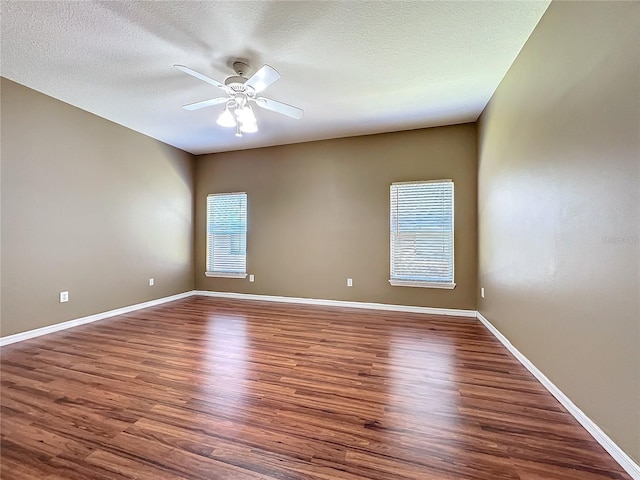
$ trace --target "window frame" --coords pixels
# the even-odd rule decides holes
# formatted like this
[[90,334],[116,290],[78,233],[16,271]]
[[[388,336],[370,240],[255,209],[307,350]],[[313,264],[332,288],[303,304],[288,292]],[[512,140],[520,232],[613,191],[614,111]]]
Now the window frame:
[[[440,179],[436,180],[396,182],[391,184],[389,191],[389,242],[390,261],[389,272],[390,278],[389,283],[393,286],[416,287],[426,288],[453,289],[456,287],[455,278],[455,187],[453,180],[449,179]],[[393,277],[394,263],[393,217],[394,187],[402,185],[412,186],[433,183],[444,183],[451,184],[451,281],[441,282],[436,282],[428,280],[402,279]],[[399,207],[396,204],[396,212]]]
[[[248,225],[248,196],[246,192],[228,192],[226,193],[213,193],[207,195],[206,208],[206,225],[205,262],[205,276],[209,277],[228,278],[247,278],[247,247]],[[211,216],[213,213],[210,209],[210,197],[229,197],[244,196],[244,236],[243,240],[244,246],[244,272],[238,272],[215,270],[215,255],[211,251],[214,234],[209,231],[209,225],[211,222]],[[234,245],[230,245],[230,255]],[[212,263],[209,263],[210,258]]]

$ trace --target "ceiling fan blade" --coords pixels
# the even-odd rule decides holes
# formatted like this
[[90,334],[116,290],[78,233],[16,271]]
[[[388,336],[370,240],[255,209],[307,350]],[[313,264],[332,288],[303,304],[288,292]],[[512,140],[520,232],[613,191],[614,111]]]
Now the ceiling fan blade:
[[185,73],[224,90],[224,91],[229,92],[230,88],[223,84],[202,74],[182,65],[173,65],[177,68]]
[[252,87],[256,93],[260,92],[276,81],[281,77],[277,70],[270,66],[265,64],[246,81],[244,85]]
[[297,119],[302,119],[304,112],[302,109],[280,102],[266,98],[262,97],[258,97],[256,100],[256,104],[260,107],[269,110]]
[[185,105],[181,108],[191,111],[196,110],[207,107],[224,103],[231,99],[228,97],[218,97],[207,100]]

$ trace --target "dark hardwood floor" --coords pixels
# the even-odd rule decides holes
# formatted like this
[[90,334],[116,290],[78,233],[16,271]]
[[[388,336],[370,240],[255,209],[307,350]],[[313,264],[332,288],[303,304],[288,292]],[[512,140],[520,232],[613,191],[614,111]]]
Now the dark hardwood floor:
[[1,479],[151,479],[342,479],[346,480],[443,479],[597,480],[630,478],[565,410],[475,319],[193,297],[4,347],[1,352]]

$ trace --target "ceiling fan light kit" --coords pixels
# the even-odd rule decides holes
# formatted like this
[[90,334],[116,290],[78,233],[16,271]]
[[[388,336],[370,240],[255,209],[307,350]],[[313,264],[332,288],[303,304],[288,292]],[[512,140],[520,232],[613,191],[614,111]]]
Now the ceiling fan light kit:
[[219,116],[217,120],[217,124],[224,127],[236,127],[236,122],[235,118],[233,114],[230,110],[228,104],[223,111]]
[[243,133],[254,133],[258,131],[257,120],[250,103],[254,103],[258,107],[288,116],[295,119],[300,119],[303,115],[303,110],[287,104],[263,97],[258,97],[256,94],[262,91],[280,78],[280,74],[272,67],[266,64],[262,67],[249,78],[245,76],[250,66],[243,62],[237,61],[233,65],[236,75],[227,78],[224,84],[182,65],[174,65],[181,71],[223,90],[228,95],[224,97],[218,97],[182,106],[189,111],[226,103],[224,110],[219,115],[216,123],[221,126],[236,129],[235,136],[242,137]]

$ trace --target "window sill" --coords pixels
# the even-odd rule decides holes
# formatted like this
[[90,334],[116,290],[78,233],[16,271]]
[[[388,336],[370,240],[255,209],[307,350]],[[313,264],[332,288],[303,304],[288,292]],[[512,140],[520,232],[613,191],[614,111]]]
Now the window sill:
[[456,285],[455,283],[443,283],[425,282],[417,281],[395,280],[389,280],[389,283],[393,286],[416,287],[427,288],[450,289],[454,289]]
[[205,275],[208,277],[230,278],[237,278],[241,279],[247,277],[247,273],[240,273],[218,272],[205,272]]

